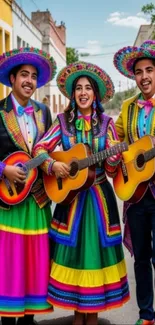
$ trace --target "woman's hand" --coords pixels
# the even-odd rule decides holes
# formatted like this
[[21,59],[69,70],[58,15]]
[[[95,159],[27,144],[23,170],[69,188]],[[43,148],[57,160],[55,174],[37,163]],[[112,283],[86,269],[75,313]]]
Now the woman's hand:
[[15,166],[10,165],[6,165],[6,167],[4,169],[3,173],[10,182],[14,182],[14,183],[18,182],[20,183],[24,183],[26,179],[26,175],[24,171],[23,172],[22,168]]
[[119,163],[121,159],[122,155],[121,157],[121,154],[118,153],[118,154],[112,156],[108,158],[109,161],[113,163]]
[[[107,158],[107,161],[112,162],[110,163],[118,164],[120,161],[122,157],[123,156],[119,153],[118,153],[115,155],[111,156]],[[106,140],[106,149],[112,148],[114,145],[119,144],[119,141],[115,140],[110,140],[108,137]]]
[[55,163],[54,161],[52,168],[52,172],[54,172],[57,179],[58,178],[64,178],[68,177],[70,169],[70,167],[66,164],[62,162],[56,161]]

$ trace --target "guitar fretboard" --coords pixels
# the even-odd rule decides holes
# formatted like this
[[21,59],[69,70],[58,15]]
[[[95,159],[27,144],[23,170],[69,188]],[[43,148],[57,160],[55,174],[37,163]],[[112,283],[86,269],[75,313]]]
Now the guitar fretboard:
[[155,148],[151,148],[151,149],[144,153],[144,158],[145,162],[149,161],[150,160],[154,157],[155,157]]
[[25,163],[27,169],[29,170],[35,168],[45,161],[48,157],[49,158],[48,154],[44,153],[41,154],[37,157],[34,158],[30,160]]
[[109,157],[115,155],[124,151],[128,150],[128,146],[126,142],[123,142],[116,145],[104,150],[91,155],[88,157],[84,159],[79,160],[78,162],[78,166],[79,170],[81,170],[85,168],[89,167],[99,162],[104,160]]

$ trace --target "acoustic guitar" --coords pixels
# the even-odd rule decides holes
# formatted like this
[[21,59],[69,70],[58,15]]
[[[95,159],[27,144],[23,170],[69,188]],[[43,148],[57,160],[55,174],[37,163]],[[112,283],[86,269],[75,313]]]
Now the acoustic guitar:
[[109,148],[105,150],[92,154],[91,150],[88,145],[81,143],[77,144],[67,151],[56,151],[50,154],[51,157],[57,161],[64,162],[70,166],[70,173],[68,177],[64,178],[56,178],[54,172],[52,175],[48,175],[44,174],[43,179],[46,192],[49,198],[56,203],[68,204],[72,201],[79,192],[88,188],[94,183],[95,177],[95,164],[100,162],[111,156],[115,155],[124,151],[128,149],[127,143],[123,142]]
[[17,204],[21,202],[27,197],[31,190],[32,186],[36,179],[38,175],[38,170],[36,167],[40,165],[46,158],[47,160],[47,155],[43,153],[37,157],[32,159],[30,155],[22,151],[18,151],[11,154],[5,159],[3,161],[5,164],[10,165],[14,165],[19,167],[23,169],[23,170],[26,174],[26,181],[23,183],[14,182],[10,182],[5,176],[1,179],[0,184],[0,199],[7,204],[12,205],[13,205]]
[[150,181],[154,175],[155,171],[155,159],[153,159],[155,156],[155,150],[153,142],[152,137],[148,135],[146,135],[135,142],[128,147],[128,151],[122,153],[122,160],[118,167],[118,171],[117,175],[113,178],[113,183],[116,195],[122,200],[131,203],[135,203],[141,200],[147,190]]

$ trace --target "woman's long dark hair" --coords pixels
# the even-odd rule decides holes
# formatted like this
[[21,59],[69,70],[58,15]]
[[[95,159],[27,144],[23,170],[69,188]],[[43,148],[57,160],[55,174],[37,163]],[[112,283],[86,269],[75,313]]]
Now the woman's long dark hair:
[[[65,116],[67,125],[70,130],[71,125],[75,125],[75,122],[77,118],[77,110],[78,108],[76,102],[75,103],[75,108],[74,113],[72,107],[71,102],[74,97],[74,95],[77,83],[80,78],[87,78],[94,92],[94,94],[96,98],[96,108],[97,120],[94,121],[94,123],[95,123],[99,124],[101,119],[100,120],[101,110],[99,107],[101,107],[101,99],[100,97],[98,85],[96,81],[90,77],[86,75],[82,75],[78,77],[74,80],[72,87],[72,96],[70,101],[65,112]],[[91,122],[93,123],[93,121]],[[104,112],[104,109],[103,110]]]

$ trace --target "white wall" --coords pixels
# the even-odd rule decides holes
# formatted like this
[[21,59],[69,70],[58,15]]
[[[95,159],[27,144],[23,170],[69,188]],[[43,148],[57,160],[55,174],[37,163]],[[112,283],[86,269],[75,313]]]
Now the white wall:
[[[58,102],[58,95],[61,94],[57,86],[56,85],[56,79],[57,75],[62,68],[66,65],[66,59],[56,47],[55,45],[51,43],[49,47],[49,52],[53,57],[55,60],[57,64],[57,73],[53,80],[52,79],[51,86],[52,86],[50,92],[51,90],[51,95],[55,94],[56,95],[56,99]],[[65,105],[65,98],[63,95],[61,99],[63,105],[64,103]]]
[[17,38],[18,36],[21,40],[21,47],[28,46],[33,46],[38,48],[42,48],[42,35],[40,31],[33,25],[31,21],[18,6],[14,1],[12,6],[13,10],[13,47],[15,48],[19,48],[18,44],[17,43]]
[[[35,27],[31,20],[27,17],[20,7],[13,1],[12,9],[13,7],[13,32],[12,37],[13,39],[12,44],[12,48],[16,48],[28,46],[31,46],[42,49],[47,52],[53,57],[56,62],[57,66],[57,74],[66,64],[66,57],[62,55],[62,54],[56,46],[51,38],[49,43],[49,36],[47,43],[39,29]],[[53,95],[55,95],[57,106],[59,103],[59,98],[60,92],[56,84],[56,75],[54,79],[43,87],[39,88],[35,95],[35,99],[41,101],[46,96],[50,96],[51,100],[51,105],[52,103]],[[62,94],[61,97],[61,104],[66,106],[67,100]],[[57,115],[53,113],[53,109],[52,104],[50,108],[53,118]],[[19,40],[21,44],[19,45]]]
[[[13,25],[12,44],[12,48],[17,48],[21,47],[32,46],[36,48],[42,49],[42,35],[40,31],[33,25],[31,21],[24,13],[18,5],[14,2],[13,2],[12,6],[13,12]],[[39,94],[38,89],[32,97],[33,99],[40,100]],[[44,91],[44,87],[42,87],[43,89],[43,93]]]

